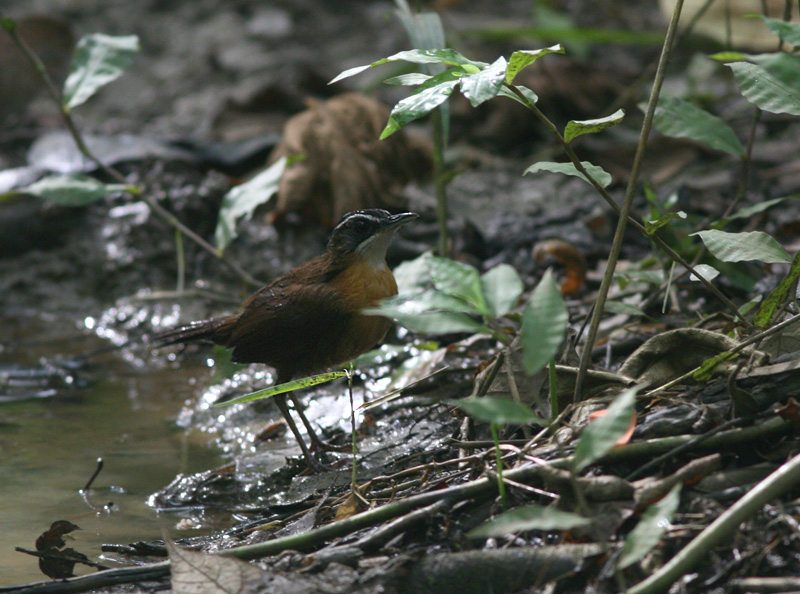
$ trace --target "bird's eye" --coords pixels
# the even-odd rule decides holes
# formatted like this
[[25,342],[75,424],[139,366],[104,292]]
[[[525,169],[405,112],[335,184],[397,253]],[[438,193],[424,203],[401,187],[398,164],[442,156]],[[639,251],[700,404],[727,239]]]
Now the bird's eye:
[[358,231],[363,231],[367,229],[368,225],[367,221],[363,219],[357,219],[353,221],[354,227],[354,229]]

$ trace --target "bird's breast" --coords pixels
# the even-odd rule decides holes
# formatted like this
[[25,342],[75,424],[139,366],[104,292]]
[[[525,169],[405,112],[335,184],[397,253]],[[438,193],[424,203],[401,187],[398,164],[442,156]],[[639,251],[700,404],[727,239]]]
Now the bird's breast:
[[351,310],[358,311],[365,308],[377,305],[381,300],[397,294],[397,286],[393,275],[384,261],[379,267],[364,261],[357,261],[348,266],[343,272],[338,275],[334,282],[336,291],[344,300]]

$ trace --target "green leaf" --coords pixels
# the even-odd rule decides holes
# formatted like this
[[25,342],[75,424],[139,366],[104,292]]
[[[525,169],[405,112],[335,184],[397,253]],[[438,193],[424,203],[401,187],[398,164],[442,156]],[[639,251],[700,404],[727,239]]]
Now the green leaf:
[[426,82],[433,77],[430,75],[419,73],[409,73],[390,78],[383,81],[385,84],[392,85],[412,86],[416,85],[420,85]]
[[[538,96],[530,89],[521,85],[515,85],[515,88],[519,90],[527,100],[531,104],[535,105],[538,101]],[[524,106],[528,107],[527,103],[506,87],[502,86],[497,96],[507,97],[516,101]]]
[[97,33],[84,36],[78,43],[74,54],[70,73],[64,84],[63,93],[63,104],[68,111],[84,103],[100,88],[121,76],[130,65],[139,49],[139,40],[137,35],[123,36],[113,36]]
[[762,15],[758,15],[770,30],[774,32],[781,40],[789,44],[796,46],[800,45],[800,24],[779,19],[766,17]]
[[585,427],[577,444],[572,463],[573,471],[576,475],[588,466],[601,458],[614,447],[618,439],[625,434],[629,427],[634,410],[636,394],[640,388],[635,386],[624,391],[615,398],[608,408],[606,414],[593,420]]
[[707,144],[711,148],[739,156],[744,155],[744,149],[741,143],[733,131],[722,119],[695,106],[690,103],[674,97],[662,97],[659,101],[656,108],[653,122],[655,127],[663,134],[673,137],[686,138]]
[[[400,311],[390,316],[404,327],[416,333],[436,335],[459,333],[483,334],[490,335],[492,330],[478,322],[466,314],[453,312],[428,312],[413,314],[405,314]],[[378,309],[365,310],[365,313],[381,313]]]
[[618,301],[609,300],[605,302],[604,311],[611,313],[618,314],[647,317],[647,314],[640,308],[634,305]]
[[739,52],[731,51],[723,51],[708,56],[710,59],[721,62],[726,62],[743,61],[747,59],[747,55]]
[[624,110],[620,109],[614,113],[603,118],[580,121],[569,121],[565,129],[564,138],[566,142],[570,142],[575,138],[585,134],[596,133],[606,128],[619,124],[623,119],[625,114]]
[[[392,110],[389,121],[380,136],[381,141],[409,123],[426,115],[445,101],[452,93],[459,80],[453,77],[455,69],[451,69],[431,78],[415,93],[399,101]],[[443,81],[436,84],[430,84],[439,80]]]
[[480,421],[502,425],[506,424],[523,425],[535,424],[547,425],[546,421],[537,416],[530,408],[523,404],[507,398],[491,397],[472,397],[449,402],[456,406],[472,417]]
[[457,262],[448,258],[430,257],[427,262],[431,280],[437,290],[448,295],[456,297],[465,301],[474,307],[476,311],[483,315],[487,315],[491,313],[484,296],[480,277],[476,268],[470,265]]
[[507,264],[500,264],[483,274],[480,279],[481,291],[485,298],[493,318],[498,318],[509,312],[517,303],[524,289],[523,284],[514,268]]
[[706,230],[691,234],[700,236],[708,250],[717,258],[725,262],[734,262],[756,260],[768,263],[791,263],[792,259],[783,247],[771,236],[760,231],[732,233],[716,230]]
[[800,115],[800,57],[781,52],[774,54],[767,54],[749,57],[755,63],[745,62],[737,62],[726,64],[732,69],[736,83],[745,98],[763,110],[773,113],[788,113],[792,115]]
[[562,296],[552,276],[552,271],[548,269],[539,283],[532,293],[528,304],[523,314],[522,327],[522,360],[524,369],[527,374],[532,375],[544,367],[556,354],[563,339],[568,321],[568,313]]
[[[578,177],[590,183],[588,179],[582,173],[578,171],[573,163],[539,162],[532,165],[525,170],[524,174],[534,173],[541,171],[548,171]],[[600,167],[584,161],[580,162],[586,170],[597,182],[602,187],[607,187],[612,181],[611,175],[605,171]]]
[[397,315],[416,315],[435,312],[454,312],[480,315],[481,313],[473,304],[460,297],[444,293],[435,289],[429,289],[419,293],[398,295],[384,300],[379,307],[365,309],[364,312],[375,313],[379,312],[390,317]]
[[713,224],[715,226],[722,225],[731,220],[744,218],[745,219],[750,219],[755,215],[765,211],[774,206],[787,200],[800,198],[800,195],[791,195],[769,200],[762,201],[747,207],[742,208],[738,210],[724,219]]
[[275,396],[281,394],[331,381],[349,375],[344,371],[334,371],[307,377],[280,384],[256,391],[228,401],[213,403],[213,407],[227,406]]
[[[702,275],[705,279],[710,281],[717,277],[720,273],[717,269],[709,265],[703,264],[698,264],[693,267],[695,271]],[[690,276],[690,281],[699,281],[699,279],[693,272]]]
[[346,78],[353,76],[370,68],[391,62],[400,61],[405,61],[420,64],[447,64],[455,66],[459,66],[470,65],[480,69],[484,68],[488,64],[482,62],[478,62],[469,60],[459,53],[451,49],[415,49],[413,50],[403,51],[367,65],[355,67],[344,71],[328,83],[332,84]]
[[111,193],[118,192],[129,192],[137,194],[139,190],[134,186],[128,186],[121,184],[105,184],[93,178],[83,175],[67,175],[61,176],[46,177],[26,187],[14,190],[11,194],[27,194],[39,197],[59,205],[75,207],[85,206],[94,202]]
[[523,50],[515,51],[511,56],[509,60],[505,79],[507,83],[511,84],[521,70],[535,62],[538,58],[551,53],[564,53],[564,48],[560,43],[549,47],[537,50]]
[[687,217],[686,213],[682,211],[670,212],[664,214],[653,221],[645,221],[645,231],[648,236],[655,234],[658,230],[666,225],[671,221],[675,219],[686,219]]
[[286,166],[287,158],[283,157],[266,169],[247,182],[231,189],[224,195],[215,232],[215,243],[217,249],[221,254],[237,235],[236,226],[237,220],[242,217],[249,219],[256,208],[270,199],[278,190],[280,179]]
[[393,271],[397,283],[400,296],[418,293],[422,292],[430,283],[428,264],[428,259],[432,257],[432,252],[426,252],[414,259],[405,261],[398,265]]
[[664,273],[662,269],[652,270],[632,270],[619,271],[615,272],[614,278],[619,284],[622,289],[626,288],[629,283],[644,283],[658,285],[664,282]]
[[17,26],[17,22],[10,18],[4,17],[0,17],[0,28],[6,31],[11,32],[15,30]]
[[797,282],[800,277],[800,252],[798,252],[793,259],[789,272],[775,289],[773,289],[761,305],[755,316],[754,321],[757,326],[765,328],[771,325],[776,315],[781,309],[786,299],[794,288],[797,286]]
[[364,309],[364,313],[372,315],[382,315],[394,319],[407,328],[415,332],[430,334],[445,334],[467,332],[485,334],[492,334],[490,329],[468,315],[479,313],[474,306],[462,299],[433,290],[409,295],[400,295],[383,301],[380,306]]
[[657,545],[669,526],[680,502],[681,483],[677,483],[663,498],[647,508],[642,515],[640,521],[627,536],[620,557],[617,562],[617,568],[621,570],[644,558]]
[[502,86],[507,66],[506,60],[501,56],[490,66],[477,73],[468,75],[461,78],[460,82],[462,94],[469,99],[472,106],[476,107],[482,103],[497,96],[499,91]]
[[565,512],[555,508],[541,506],[533,504],[507,511],[467,533],[467,538],[480,538],[501,537],[513,533],[534,530],[549,531],[558,530],[565,531],[590,525],[592,520],[575,513]]

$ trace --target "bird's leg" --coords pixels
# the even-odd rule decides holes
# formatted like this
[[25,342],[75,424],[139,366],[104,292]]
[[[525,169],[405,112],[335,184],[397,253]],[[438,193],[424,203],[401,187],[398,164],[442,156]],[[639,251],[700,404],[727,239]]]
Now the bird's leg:
[[343,446],[334,445],[324,441],[317,435],[316,431],[304,413],[303,406],[298,397],[293,394],[288,394],[294,405],[295,410],[303,423],[308,433],[312,451],[348,451],[351,446],[346,444]]
[[[291,415],[287,405],[287,398],[286,394],[279,394],[274,397],[275,402],[287,424],[294,435],[297,442],[301,449],[307,464],[313,470],[319,472],[331,469],[315,458],[305,442],[296,424]],[[308,429],[308,422],[305,418],[302,412],[298,411]],[[310,430],[308,435],[312,436],[312,444],[316,436]]]

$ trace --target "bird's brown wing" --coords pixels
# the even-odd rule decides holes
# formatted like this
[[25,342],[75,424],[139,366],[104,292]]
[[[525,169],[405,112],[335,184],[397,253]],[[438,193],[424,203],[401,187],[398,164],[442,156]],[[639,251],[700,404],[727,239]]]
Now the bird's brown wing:
[[243,306],[243,310],[231,332],[227,347],[233,348],[233,360],[239,362],[261,362],[276,368],[280,381],[287,381],[297,375],[317,372],[341,361],[336,351],[337,340],[346,329],[351,317],[342,300],[328,283],[307,283],[294,284],[290,278],[281,278],[253,295]]

